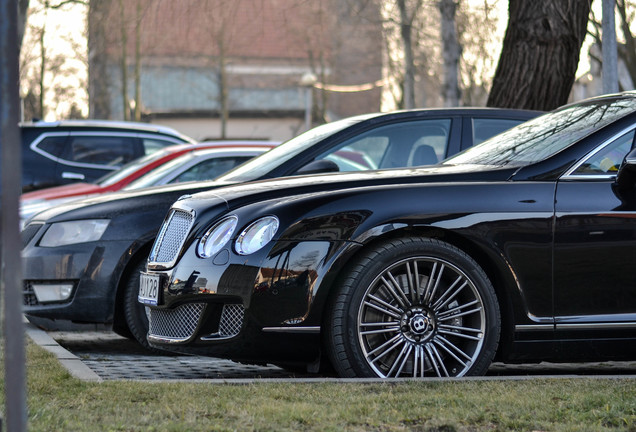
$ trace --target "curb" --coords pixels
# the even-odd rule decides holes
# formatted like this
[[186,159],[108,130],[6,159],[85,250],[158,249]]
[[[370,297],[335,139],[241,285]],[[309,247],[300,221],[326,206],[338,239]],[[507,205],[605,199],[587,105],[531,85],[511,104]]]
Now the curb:
[[74,377],[85,381],[102,382],[105,381],[92,370],[82,362],[80,358],[71,353],[60,345],[44,331],[36,327],[25,319],[25,333],[33,342],[56,356],[61,365],[66,368],[69,373]]

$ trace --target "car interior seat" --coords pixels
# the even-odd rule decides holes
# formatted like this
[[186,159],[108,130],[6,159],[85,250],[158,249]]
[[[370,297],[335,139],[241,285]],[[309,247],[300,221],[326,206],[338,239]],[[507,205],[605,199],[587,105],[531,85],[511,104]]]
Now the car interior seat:
[[437,164],[439,161],[436,153],[432,146],[424,144],[417,147],[413,155],[411,166],[429,165]]

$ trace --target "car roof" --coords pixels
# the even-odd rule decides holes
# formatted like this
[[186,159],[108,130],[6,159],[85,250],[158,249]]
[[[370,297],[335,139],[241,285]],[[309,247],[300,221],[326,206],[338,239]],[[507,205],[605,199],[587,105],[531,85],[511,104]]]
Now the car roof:
[[55,129],[100,129],[129,130],[133,131],[157,133],[177,137],[186,142],[195,143],[195,140],[185,135],[170,127],[148,123],[106,120],[58,120],[56,121],[43,121],[21,122],[19,126],[26,129],[48,128]]

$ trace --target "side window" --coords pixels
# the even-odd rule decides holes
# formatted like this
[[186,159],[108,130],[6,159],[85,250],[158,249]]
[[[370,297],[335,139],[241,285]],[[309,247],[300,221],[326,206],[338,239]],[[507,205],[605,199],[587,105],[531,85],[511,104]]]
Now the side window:
[[182,173],[169,183],[193,181],[210,180],[215,178],[235,167],[252,158],[248,156],[238,156],[236,157],[214,158],[202,162],[190,168]]
[[143,147],[144,154],[146,155],[150,154],[167,146],[174,145],[177,143],[171,141],[154,138],[143,137],[145,138],[141,138]]
[[67,139],[67,136],[50,136],[45,138],[36,145],[39,149],[55,157],[62,157],[64,150],[64,144]]
[[329,159],[337,163],[341,171],[354,171],[385,168],[392,168],[433,164],[437,163],[446,156],[451,123],[451,119],[435,119],[385,125],[381,126],[345,141],[335,148],[321,155],[316,159]]
[[70,137],[64,159],[78,163],[92,164],[113,166],[117,167],[130,161],[135,158],[134,145],[134,138],[119,136],[83,136],[79,135]]
[[572,173],[575,175],[593,175],[616,174],[618,171],[623,160],[632,148],[636,131],[630,131],[612,142],[596,153],[591,156]]
[[476,145],[498,134],[523,122],[523,120],[497,119],[486,119],[474,118],[472,122],[473,141],[473,145]]

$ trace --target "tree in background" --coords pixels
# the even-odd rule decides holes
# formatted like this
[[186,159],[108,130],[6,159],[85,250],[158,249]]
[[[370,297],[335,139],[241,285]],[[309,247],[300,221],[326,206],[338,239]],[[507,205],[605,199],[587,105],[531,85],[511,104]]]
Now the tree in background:
[[[487,1],[463,3],[456,18],[457,31],[461,41],[460,79],[462,103],[465,106],[484,106],[487,100],[498,57],[500,42],[496,38],[499,19],[496,9],[496,2]],[[500,4],[502,0],[498,0]]]
[[88,23],[87,40],[89,57],[88,58],[88,72],[89,117],[99,119],[111,119],[110,94],[110,74],[108,73],[109,55],[107,48],[109,43],[107,37],[108,33],[108,17],[111,3],[111,0],[90,0],[88,14]]
[[[632,85],[636,84],[636,37],[630,27],[636,17],[636,2],[625,0],[616,0],[615,6],[616,10],[617,38],[619,42],[617,52],[619,60],[622,62],[631,80]],[[602,27],[601,18],[596,16],[593,11],[588,29],[588,33],[592,38],[599,50],[590,49],[589,54],[592,60],[602,66],[602,57],[601,53],[602,45]],[[630,88],[624,88],[619,79],[619,90],[630,90]]]
[[544,1],[522,0],[509,0],[509,20],[499,61],[487,103],[491,107],[504,107],[543,110],[552,110],[566,103],[572,87],[579,61],[579,54],[585,35],[590,12],[591,0],[560,0]]
[[[20,68],[20,78],[23,103],[23,118],[29,120],[35,118],[44,119],[48,112],[54,113],[56,118],[75,118],[83,116],[76,101],[83,96],[77,94],[87,87],[81,80],[79,70],[86,61],[86,48],[77,43],[70,35],[66,35],[62,38],[67,48],[63,51],[48,42],[49,36],[56,28],[47,28],[48,24],[47,17],[54,12],[65,13],[71,3],[86,5],[81,0],[54,1],[50,0],[31,0],[26,15],[30,18],[26,21],[25,35],[21,45]],[[20,6],[29,3],[24,1]]]
[[[406,97],[411,80],[407,71],[411,70],[409,63],[409,45],[411,46],[414,76],[414,107],[425,107],[471,105],[484,105],[488,90],[494,62],[492,46],[495,38],[498,17],[493,12],[495,0],[472,2],[457,0],[404,0],[406,15],[401,14],[396,0],[386,0],[384,4],[384,27],[387,61],[387,74],[391,83],[390,92],[396,108],[407,108]],[[411,30],[410,42],[404,43],[404,27]]]
[[451,0],[440,0],[438,4],[441,18],[441,32],[443,64],[443,94],[444,106],[449,107],[458,106],[460,101],[459,72],[459,63],[462,49],[457,36],[456,14],[459,1]]

